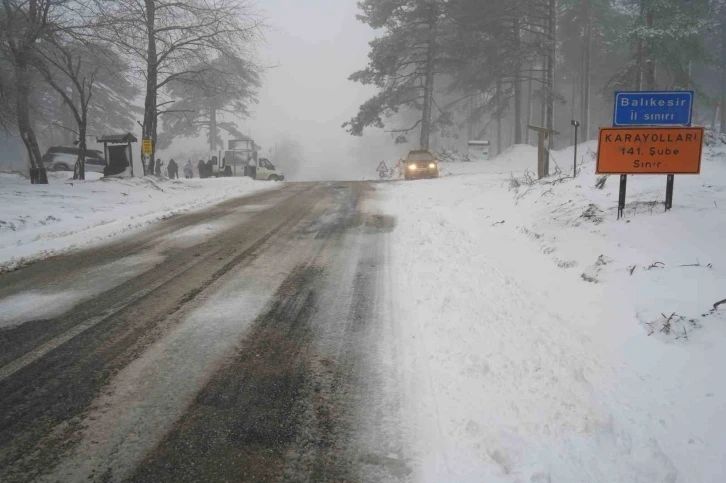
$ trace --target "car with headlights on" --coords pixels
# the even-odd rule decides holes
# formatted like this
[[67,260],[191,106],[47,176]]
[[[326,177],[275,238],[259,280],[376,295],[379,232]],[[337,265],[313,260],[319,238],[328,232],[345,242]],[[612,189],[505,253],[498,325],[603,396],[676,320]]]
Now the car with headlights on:
[[439,178],[439,173],[438,161],[436,158],[429,150],[415,150],[409,152],[406,159],[404,177],[407,180],[426,178]]

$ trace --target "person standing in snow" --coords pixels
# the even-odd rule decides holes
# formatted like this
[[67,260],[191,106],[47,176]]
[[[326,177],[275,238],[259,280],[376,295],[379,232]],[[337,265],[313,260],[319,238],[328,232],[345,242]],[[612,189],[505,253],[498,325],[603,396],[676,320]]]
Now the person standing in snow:
[[185,178],[188,179],[193,179],[193,167],[191,159],[190,158],[184,167]]
[[178,164],[173,160],[175,159],[171,158],[167,168],[169,178],[172,179],[177,179],[179,178],[178,171]]
[[156,161],[155,168],[155,175],[161,177],[162,173],[163,162],[162,162],[160,158],[159,157]]

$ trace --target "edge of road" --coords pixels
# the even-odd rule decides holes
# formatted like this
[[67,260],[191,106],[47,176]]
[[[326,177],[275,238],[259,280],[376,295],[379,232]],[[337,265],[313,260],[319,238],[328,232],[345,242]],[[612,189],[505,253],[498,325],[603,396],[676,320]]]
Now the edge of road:
[[0,261],[0,276],[20,270],[42,261],[88,250],[119,242],[126,238],[134,237],[168,220],[210,210],[220,205],[237,200],[262,195],[271,192],[289,189],[290,183],[276,183],[272,185],[223,199],[191,206],[181,205],[172,207],[165,211],[154,212],[128,217],[129,224],[102,235],[93,232],[107,229],[109,222],[104,221],[75,231],[49,235],[49,239],[59,240],[68,236],[81,237],[85,240],[81,243],[72,243],[62,247],[49,249],[39,248],[33,253],[18,257],[14,256]]

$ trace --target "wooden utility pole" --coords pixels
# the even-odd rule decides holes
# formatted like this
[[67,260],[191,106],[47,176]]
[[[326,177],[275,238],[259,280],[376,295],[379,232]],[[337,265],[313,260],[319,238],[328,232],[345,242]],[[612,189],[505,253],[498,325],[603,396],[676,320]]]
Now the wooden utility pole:
[[546,145],[549,139],[558,132],[542,127],[529,125],[528,128],[538,133],[538,180],[548,176],[549,176],[549,158]]

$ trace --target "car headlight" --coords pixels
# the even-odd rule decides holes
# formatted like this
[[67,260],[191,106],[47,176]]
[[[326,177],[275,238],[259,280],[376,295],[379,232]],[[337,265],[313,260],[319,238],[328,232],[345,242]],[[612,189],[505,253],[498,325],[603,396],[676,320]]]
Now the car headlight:
[[436,168],[436,164],[434,163],[430,163],[429,167],[430,169],[434,169]]
[[410,164],[409,166],[409,170],[416,170],[417,168],[418,167],[414,164]]

